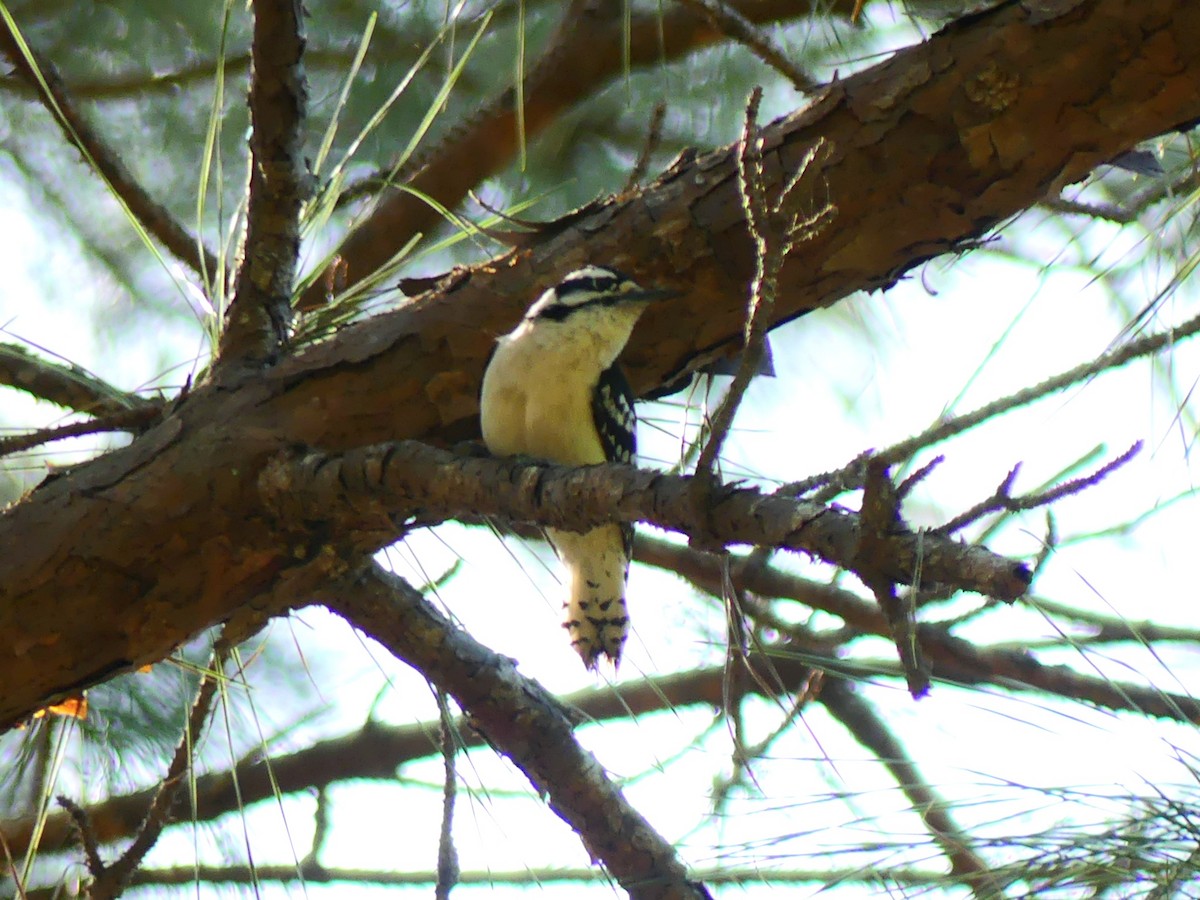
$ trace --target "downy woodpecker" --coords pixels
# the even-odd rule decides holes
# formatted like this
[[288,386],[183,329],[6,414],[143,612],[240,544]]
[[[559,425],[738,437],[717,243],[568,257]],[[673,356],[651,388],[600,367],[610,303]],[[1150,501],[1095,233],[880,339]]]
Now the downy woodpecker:
[[[675,292],[644,289],[621,273],[589,265],[569,274],[555,287],[543,293],[512,332],[500,338],[484,375],[481,394],[481,433],[490,452],[497,455],[525,455],[565,465],[589,465],[607,462],[633,463],[636,453],[634,394],[616,361],[647,303]],[[564,627],[587,668],[595,669],[601,654],[616,666],[629,630],[625,594],[633,533],[630,524],[608,524],[582,534],[547,528],[547,535],[567,570],[569,581]]]

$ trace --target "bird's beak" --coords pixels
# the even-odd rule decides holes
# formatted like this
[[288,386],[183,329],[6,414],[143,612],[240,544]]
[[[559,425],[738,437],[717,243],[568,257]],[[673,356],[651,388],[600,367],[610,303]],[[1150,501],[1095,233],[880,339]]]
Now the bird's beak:
[[622,299],[634,302],[650,302],[677,297],[682,295],[682,291],[671,289],[639,289],[641,290],[631,291],[622,295]]

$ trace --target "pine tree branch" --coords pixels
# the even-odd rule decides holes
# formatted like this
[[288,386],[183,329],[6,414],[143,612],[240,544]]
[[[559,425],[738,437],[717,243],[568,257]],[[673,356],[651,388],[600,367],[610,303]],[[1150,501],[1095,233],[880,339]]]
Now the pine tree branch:
[[1132,620],[1082,609],[1039,596],[1026,596],[1021,602],[1040,613],[1080,625],[1091,632],[1085,637],[1072,636],[1073,640],[1090,644],[1132,642],[1151,644],[1170,642],[1193,643],[1200,644],[1200,629],[1165,625],[1145,620]]
[[1015,466],[991,495],[935,529],[936,533],[949,535],[959,531],[989,514],[999,512],[1015,512],[1049,506],[1066,496],[1076,494],[1095,486],[1109,475],[1130,462],[1143,449],[1143,442],[1139,439],[1128,450],[1107,462],[1088,475],[1067,480],[1048,489],[1021,496],[1013,496],[1011,490],[1020,466]]
[[[195,883],[252,886],[258,883],[281,883],[332,884],[341,882],[368,885],[428,887],[434,884],[437,873],[376,871],[339,868],[325,868],[313,865],[303,867],[259,865],[252,869],[246,866],[183,866],[171,869],[147,869],[136,875],[133,884],[152,886],[189,886]],[[862,867],[796,869],[762,868],[745,869],[722,867],[696,871],[697,880],[713,885],[782,886],[846,884],[876,888],[882,883],[916,887],[942,887],[947,880],[944,873],[900,867],[867,869]],[[530,868],[509,872],[494,870],[461,873],[460,882],[465,886],[511,885],[532,888],[542,886],[604,884],[609,881],[607,874],[596,869]],[[57,895],[47,893],[29,892],[28,900],[56,900]]]
[[[1200,333],[1200,314],[1175,326],[1127,340],[1092,359],[1041,382],[989,403],[970,412],[936,423],[917,435],[891,446],[869,458],[889,464],[898,464],[911,458],[914,454],[1012,410],[1027,406],[1043,398],[1089,380],[1107,371],[1115,370],[1134,360],[1151,356]],[[813,497],[818,500],[829,500],[844,492],[861,486],[866,475],[868,457],[861,456],[837,471],[823,475],[815,481],[823,486]],[[785,493],[798,492],[807,485],[797,483],[780,489]],[[1119,464],[1129,461],[1122,457]]]
[[[230,770],[195,777],[193,821],[209,822],[240,809],[287,794],[325,789],[344,780],[391,780],[403,764],[439,755],[437,722],[393,727],[370,720],[358,731],[316,743],[310,747],[272,759],[269,769],[257,748]],[[623,719],[696,705],[720,709],[726,701],[726,671],[718,666],[582,690],[557,700],[579,720],[590,723]],[[736,583],[770,596],[795,597],[811,607],[843,616],[856,625],[855,636],[865,633],[885,634],[886,624],[878,608],[836,587],[806,581],[771,569],[735,571]],[[805,653],[764,656],[754,651],[745,659],[760,675],[747,681],[747,692],[758,695],[766,686],[793,694],[803,690],[819,658],[833,672],[838,654],[835,647],[810,648]],[[720,585],[717,562],[709,555],[637,535],[637,560],[675,571],[707,592]],[[104,844],[135,835],[155,789],[109,798],[85,810],[92,830]],[[1005,649],[978,648],[976,652],[985,665],[972,669],[971,683],[992,683],[1008,689],[1039,691],[1044,688],[1035,678],[1022,685],[992,674],[1004,670],[992,657],[1005,655]],[[41,826],[41,852],[54,852],[70,844],[73,832],[72,818],[58,811],[47,816]],[[30,820],[0,822],[0,829],[15,858],[25,854],[36,824]],[[461,718],[452,726],[465,748],[485,746],[484,739]],[[963,671],[973,668],[971,658],[938,653],[936,657]],[[962,642],[938,644],[939,628],[927,627],[932,647],[956,647]],[[826,688],[814,698],[820,703],[839,695],[825,693],[833,679],[827,679]],[[1089,699],[1090,689],[1082,694],[1060,694],[1066,700]],[[488,667],[501,667],[503,658],[493,653]],[[762,611],[750,608],[757,619]],[[1200,709],[1192,717],[1200,720]]]
[[459,858],[453,839],[453,821],[458,779],[455,760],[458,747],[457,732],[445,693],[438,688],[435,692],[439,709],[441,748],[443,759],[443,806],[437,858],[437,881],[434,892],[435,900],[449,900],[454,887],[459,883]]
[[[370,720],[359,731],[316,743],[309,748],[272,759],[269,770],[257,748],[229,771],[218,771],[195,777],[193,821],[207,822],[256,803],[285,794],[325,789],[339,782],[365,779],[392,780],[397,769],[406,763],[439,755],[438,723],[424,722],[403,726],[391,726]],[[717,667],[583,690],[556,700],[577,719],[588,722],[615,720],[698,704],[713,707],[721,706],[723,670]],[[152,789],[110,798],[90,806],[86,814],[101,843],[115,842],[134,834],[156,791]],[[797,690],[811,671],[809,665],[792,660],[768,661],[754,657],[754,664],[771,666],[772,681],[789,690]],[[51,852],[68,845],[72,836],[72,822],[64,813],[50,813],[42,824],[41,851]],[[36,823],[29,820],[0,822],[0,828],[15,857],[25,853]],[[462,718],[455,720],[452,727],[463,747],[486,747],[486,741]],[[500,668],[504,661],[500,655],[488,650],[488,668]]]
[[85,421],[41,429],[28,433],[9,436],[0,438],[0,457],[20,452],[41,445],[68,438],[118,431],[141,431],[158,419],[161,413],[158,409],[152,408],[128,410]]
[[248,192],[246,232],[233,294],[226,317],[218,351],[217,369],[246,365],[254,366],[275,360],[289,337],[292,314],[292,298],[300,246],[300,215],[303,202],[311,191],[311,178],[302,152],[308,100],[303,60],[305,41],[301,0],[255,0],[250,97],[251,131],[251,174]]
[[[175,96],[182,90],[210,88],[219,71],[228,79],[243,79],[250,70],[252,59],[249,53],[229,54],[220,60],[204,59],[186,63],[173,70],[106,75],[73,83],[69,91],[75,100],[106,101],[136,100],[151,95]],[[306,50],[306,62],[309,68],[321,68],[340,74],[348,69],[355,56],[353,49],[330,48]],[[37,87],[22,82],[0,81],[0,93],[35,99],[38,95]]]
[[1101,219],[1121,224],[1130,224],[1137,221],[1151,207],[1169,198],[1185,198],[1200,186],[1200,169],[1189,166],[1180,171],[1161,175],[1152,179],[1149,184],[1133,193],[1125,200],[1118,202],[1089,202],[1060,197],[1047,198],[1041,205],[1052,211]]
[[[224,620],[239,606],[297,603],[318,574],[304,553],[319,552],[321,535],[286,536],[263,514],[257,484],[262,465],[286,446],[301,445],[337,449],[404,437],[449,443],[477,434],[477,389],[492,337],[511,328],[538,290],[580,259],[609,259],[645,283],[690,290],[644,317],[623,358],[635,390],[663,384],[739,342],[745,311],[740,292],[753,272],[730,149],[681,160],[640,195],[595,203],[540,234],[522,251],[452,275],[428,295],[353,327],[270,370],[241,390],[204,384],[137,440],[40,487],[0,516],[0,545],[20,541],[23,554],[0,554],[0,656],[6,689],[0,696],[0,723],[10,725],[63,696],[163,656],[199,630]],[[794,250],[781,272],[773,325],[848,295],[893,284],[908,268],[971,239],[1135,143],[1200,118],[1200,58],[1183,51],[1200,31],[1200,6],[1185,0],[1081,0],[1068,8],[1009,3],[956,23],[922,44],[833,85],[816,103],[766,128],[766,168],[784,181],[803,148],[825,136],[837,150],[821,172],[840,213],[833,226]],[[897,165],[878,166],[882,152]]]
[[79,366],[55,363],[37,356],[17,344],[0,344],[0,384],[12,387],[62,407],[96,417],[104,417],[135,410],[158,410],[162,402],[121,391]]
[[788,59],[759,28],[734,5],[723,0],[678,0],[684,5],[697,11],[730,39],[744,46],[767,66],[774,69],[790,81],[794,89],[801,92],[812,92],[820,86],[811,77]]
[[[756,489],[707,484],[703,480],[614,465],[568,468],[515,459],[465,458],[413,441],[360,448],[345,454],[290,452],[277,457],[265,468],[260,483],[267,505],[293,528],[318,519],[334,525],[343,540],[359,540],[360,552],[372,552],[394,541],[404,526],[433,524],[469,510],[472,515],[581,531],[614,521],[643,521],[715,544],[745,543],[803,551],[853,572],[859,560],[860,518],[853,512],[762,493]],[[935,535],[899,531],[879,537],[877,556],[872,562],[887,579],[909,584],[919,561],[926,583],[949,584],[1010,602],[1027,590],[1030,572],[1023,564]]]
[[165,827],[172,822],[172,811],[186,783],[185,779],[192,765],[194,747],[209,716],[230,646],[223,635],[214,648],[209,665],[213,672],[202,674],[192,706],[184,724],[184,728],[164,777],[157,788],[132,842],[113,863],[102,867],[90,866],[93,881],[87,895],[94,900],[113,900],[123,894],[147,854],[157,841]]
[[496,656],[450,622],[411,587],[395,576],[374,565],[348,582],[348,591],[334,588],[322,598],[330,608],[451,695],[489,742],[523,771],[536,791],[546,797],[551,809],[580,836],[592,858],[601,862],[634,900],[708,898],[704,887],[691,881],[674,850],[625,799],[595,758],[581,747],[572,734],[573,725],[556,699],[537,684],[517,673],[514,661]]
[[761,365],[766,351],[766,335],[773,317],[779,274],[785,260],[796,244],[814,238],[836,215],[836,207],[829,203],[814,203],[813,179],[804,179],[811,169],[818,170],[828,157],[829,147],[819,141],[803,157],[786,183],[775,192],[770,190],[763,159],[763,136],[757,122],[758,108],[762,98],[762,88],[755,87],[747,104],[742,134],[737,146],[736,164],[740,198],[749,235],[754,246],[755,271],[750,283],[741,359],[725,397],[714,415],[695,467],[696,474],[706,477],[711,474],[745,393]]
[[[977,646],[934,624],[918,623],[914,635],[924,656],[932,665],[932,675],[936,680],[963,685],[991,684],[1009,690],[1028,691],[1096,705],[1103,708],[1184,722],[1200,723],[1200,702],[1186,695],[1170,693],[1157,688],[1084,675],[1065,665],[1046,665],[1022,648]],[[792,599],[840,618],[855,635],[871,634],[892,639],[891,627],[879,606],[833,585],[816,583],[773,568],[735,565],[730,570],[734,587],[765,597]],[[713,556],[663,541],[654,541],[639,533],[635,545],[635,559],[676,572],[706,591],[720,597],[724,578],[720,564]],[[854,677],[861,670],[829,658],[821,664],[830,671]],[[747,597],[746,610],[757,616],[762,605]],[[771,626],[786,632],[788,626],[772,617]],[[882,672],[881,663],[870,663],[869,672]],[[809,639],[800,633],[794,639],[801,644]],[[889,676],[901,671],[891,665]]]

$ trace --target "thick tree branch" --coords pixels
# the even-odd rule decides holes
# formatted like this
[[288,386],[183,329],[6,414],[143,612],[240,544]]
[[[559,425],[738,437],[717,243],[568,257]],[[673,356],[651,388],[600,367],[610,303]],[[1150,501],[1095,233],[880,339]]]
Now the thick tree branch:
[[635,900],[702,898],[709,895],[703,887],[688,880],[685,867],[672,848],[626,800],[604,772],[597,760],[577,743],[564,708],[540,686],[518,674],[513,661],[497,656],[454,627],[417,592],[394,576],[374,566],[355,578],[347,591],[334,587],[322,598],[328,606],[450,694],[492,744],[522,770],[554,811],[580,836],[593,859],[600,860]]
[[[330,524],[343,540],[361,538],[360,552],[371,552],[397,539],[398,525],[414,518],[425,525],[465,514],[580,531],[613,521],[641,521],[718,544],[750,544],[803,551],[851,571],[859,560],[860,520],[856,513],[744,488],[708,485],[688,476],[676,476],[617,465],[568,468],[512,459],[464,458],[414,441],[361,448],[339,456],[319,453],[288,454],[269,463],[260,482],[268,504],[294,529],[318,521]],[[910,583],[919,562],[925,583],[950,584],[1011,602],[1028,588],[1030,573],[1026,566],[976,547],[931,535],[899,531],[878,536],[878,555],[873,561],[891,581]]]
[[27,46],[11,27],[11,19],[0,17],[0,51],[35,92],[61,129],[67,142],[78,149],[88,164],[94,167],[118,199],[143,227],[178,259],[198,274],[211,276],[218,271],[216,258],[172,216],[168,210],[151,197],[121,161],[120,153],[97,133],[77,108],[71,95],[54,66]]
[[307,87],[303,68],[304,34],[301,0],[255,0],[254,11],[253,61],[249,99],[251,118],[251,171],[247,203],[247,224],[240,265],[220,341],[218,366],[257,364],[273,360],[288,337],[291,321],[291,302],[300,245],[300,212],[311,186],[303,150],[303,133],[307,109]]
[[[333,452],[369,443],[407,438],[449,442],[476,434],[478,380],[494,336],[510,329],[537,291],[568,269],[591,260],[617,265],[643,281],[689,291],[644,316],[623,359],[635,387],[643,391],[722,353],[740,340],[752,255],[737,197],[733,159],[729,149],[679,163],[638,197],[596,203],[532,239],[528,248],[473,271],[455,273],[428,295],[341,333],[233,391],[204,384],[134,443],[45,484],[0,516],[0,546],[22,546],[24,553],[0,555],[0,724],[8,726],[47,703],[141,664],[161,659],[193,634],[248,604],[277,607],[312,599],[322,535],[302,542],[283,534],[262,509],[256,484],[263,464],[290,445],[314,446]],[[1190,51],[1200,27],[1200,5],[1186,0],[1082,0],[1058,14],[1016,2],[958,22],[923,44],[828,88],[813,105],[766,128],[765,167],[776,188],[818,137],[836,148],[820,174],[840,214],[832,226],[794,250],[782,269],[773,325],[860,290],[888,286],[910,267],[973,238],[1138,142],[1200,118],[1200,56]]]

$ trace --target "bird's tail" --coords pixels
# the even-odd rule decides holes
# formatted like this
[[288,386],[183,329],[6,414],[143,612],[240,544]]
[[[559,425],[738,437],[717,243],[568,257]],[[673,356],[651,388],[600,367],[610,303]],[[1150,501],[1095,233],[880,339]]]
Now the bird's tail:
[[625,596],[629,559],[621,526],[606,525],[583,534],[553,530],[548,530],[548,536],[563,562],[568,574],[569,584],[563,625],[587,668],[594,670],[601,656],[607,657],[616,668],[630,628]]

